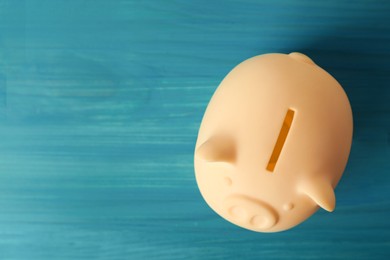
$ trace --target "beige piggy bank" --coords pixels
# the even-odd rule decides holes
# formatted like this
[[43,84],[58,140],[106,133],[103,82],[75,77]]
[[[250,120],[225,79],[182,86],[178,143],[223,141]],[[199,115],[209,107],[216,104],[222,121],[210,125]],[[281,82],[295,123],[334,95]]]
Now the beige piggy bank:
[[299,53],[286,54],[269,54],[253,57],[241,63],[226,76],[214,94],[207,108],[201,124],[195,150],[195,168],[197,184],[204,199],[212,209],[225,219],[241,227],[258,232],[274,232],[281,231],[294,227],[309,217],[320,207],[331,212],[335,207],[335,198],[334,189],[339,181],[345,168],[351,147],[353,126],[352,113],[348,99],[340,84],[329,74],[318,66],[308,57]]

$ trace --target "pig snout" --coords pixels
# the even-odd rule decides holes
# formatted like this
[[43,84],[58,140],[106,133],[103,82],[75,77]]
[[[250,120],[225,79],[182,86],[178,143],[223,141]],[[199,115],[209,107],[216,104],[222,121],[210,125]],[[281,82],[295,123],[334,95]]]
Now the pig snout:
[[266,230],[271,228],[277,223],[278,219],[278,215],[276,211],[271,206],[266,203],[254,198],[244,195],[234,195],[228,197],[225,201],[225,208],[227,211],[228,219],[235,223],[245,225],[255,229],[262,230]]

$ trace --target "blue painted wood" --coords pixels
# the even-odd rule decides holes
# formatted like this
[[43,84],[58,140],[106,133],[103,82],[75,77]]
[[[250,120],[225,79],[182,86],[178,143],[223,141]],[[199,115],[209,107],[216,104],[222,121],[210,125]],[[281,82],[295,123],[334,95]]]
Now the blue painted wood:
[[[130,1],[0,0],[0,259],[298,259],[390,259],[390,251],[390,3],[386,1],[314,1],[304,0],[252,1]],[[320,211],[303,224],[290,231],[273,234],[254,233],[231,225],[219,217],[205,204],[198,191],[193,174],[193,151],[198,128],[206,105],[219,82],[230,69],[242,60],[261,53],[299,51],[307,54],[339,80],[349,95],[354,112],[355,128],[351,157],[345,174],[336,190],[337,208],[333,214]]]

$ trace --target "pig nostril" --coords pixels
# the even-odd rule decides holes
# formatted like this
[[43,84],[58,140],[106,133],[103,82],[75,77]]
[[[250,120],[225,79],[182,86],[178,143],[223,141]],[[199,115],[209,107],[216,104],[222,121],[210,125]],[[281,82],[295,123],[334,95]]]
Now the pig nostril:
[[236,194],[228,197],[225,201],[225,208],[227,211],[228,219],[234,223],[249,229],[266,230],[272,228],[278,221],[278,215],[275,209],[271,206],[264,202],[254,198],[248,196]]
[[242,221],[246,219],[247,217],[247,213],[245,209],[239,206],[234,206],[230,208],[229,212],[232,217],[238,220]]
[[273,220],[264,216],[257,215],[253,217],[252,218],[250,221],[251,224],[257,228],[262,229],[268,228],[272,226],[274,223],[274,221],[271,221]]

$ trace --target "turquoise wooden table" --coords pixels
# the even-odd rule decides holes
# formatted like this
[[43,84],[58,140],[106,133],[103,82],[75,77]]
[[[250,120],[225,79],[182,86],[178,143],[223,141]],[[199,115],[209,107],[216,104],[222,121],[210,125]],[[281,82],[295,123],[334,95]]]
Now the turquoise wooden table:
[[[0,259],[390,259],[390,1],[319,1],[303,0],[253,1],[132,1],[0,0]],[[193,151],[200,122],[210,97],[226,73],[241,61],[255,55],[271,52],[289,53],[293,51],[304,52],[339,80],[349,97],[353,108],[355,128],[351,155],[345,174],[336,190],[337,206],[332,214],[321,210],[301,225],[289,231],[271,234],[255,233],[233,226],[216,215],[203,201],[195,183],[193,167]]]

